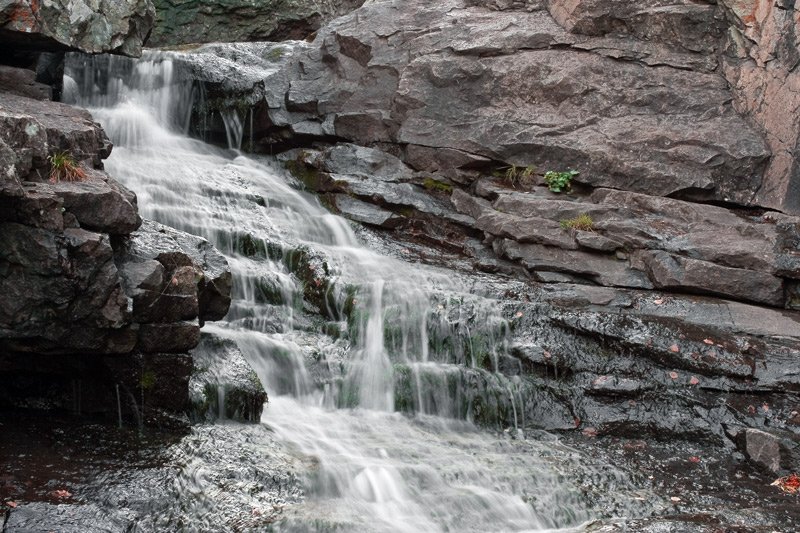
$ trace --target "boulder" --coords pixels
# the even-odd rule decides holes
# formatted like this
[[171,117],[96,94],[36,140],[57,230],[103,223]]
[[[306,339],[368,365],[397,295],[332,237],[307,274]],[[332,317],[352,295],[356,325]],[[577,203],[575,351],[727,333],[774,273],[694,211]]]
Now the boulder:
[[52,88],[45,84],[37,82],[36,77],[36,73],[32,70],[11,67],[4,65],[0,65],[0,92],[7,92],[34,99],[43,100],[52,100]]
[[[207,240],[146,220],[139,229],[121,242],[116,254],[117,263],[122,264],[155,261],[161,264],[164,270],[163,281],[171,285],[167,292],[163,287],[158,295],[150,295],[160,301],[163,297],[165,305],[170,299],[173,303],[164,307],[169,316],[185,314],[187,304],[191,309],[191,298],[196,298],[200,320],[219,320],[227,314],[230,304],[231,274],[225,259]],[[140,310],[144,313],[146,308],[155,304],[138,292],[135,297],[140,298]],[[153,290],[141,285],[131,284],[134,290]],[[184,299],[189,295],[189,302]]]
[[55,0],[44,2],[29,0],[6,0],[0,4],[0,41],[6,46],[44,50],[70,49],[90,53],[115,53],[139,57],[143,45],[151,30],[155,17],[155,9],[151,0],[100,0],[88,4],[82,0]]

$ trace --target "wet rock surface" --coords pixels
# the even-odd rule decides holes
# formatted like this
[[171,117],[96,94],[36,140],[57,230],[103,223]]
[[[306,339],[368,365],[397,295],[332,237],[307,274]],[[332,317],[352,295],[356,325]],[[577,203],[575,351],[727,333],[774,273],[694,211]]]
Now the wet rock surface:
[[[0,311],[0,367],[11,383],[0,396],[2,406],[57,410],[72,407],[79,412],[101,414],[160,425],[186,425],[173,417],[186,413],[188,406],[188,382],[193,362],[185,353],[199,343],[199,321],[220,319],[229,308],[231,281],[227,262],[207,241],[140,219],[136,195],[104,172],[101,161],[109,156],[112,143],[87,111],[56,102],[0,91],[0,159],[4,176],[0,190],[0,291],[4,294]],[[59,157],[78,172],[76,181],[67,181],[55,166]],[[32,75],[21,73],[11,79],[30,80]],[[30,83],[17,92],[30,94]],[[148,397],[147,407],[134,399]],[[22,72],[5,66],[5,71]]]

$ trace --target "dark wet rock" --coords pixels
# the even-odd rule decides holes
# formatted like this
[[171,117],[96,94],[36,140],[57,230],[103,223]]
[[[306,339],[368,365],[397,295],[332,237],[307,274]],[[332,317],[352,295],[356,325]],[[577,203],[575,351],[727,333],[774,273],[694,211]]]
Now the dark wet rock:
[[155,10],[150,0],[101,0],[90,7],[76,0],[58,0],[43,4],[26,0],[9,0],[0,7],[0,41],[6,46],[46,50],[72,49],[90,53],[111,52],[134,56],[140,55],[142,46],[152,28],[155,17]]
[[155,28],[147,44],[153,46],[167,46],[205,42],[272,41],[288,39],[303,39],[318,29],[322,23],[354,9],[362,4],[364,0],[339,0],[324,3],[307,0],[288,2],[281,0],[272,0],[255,3],[244,0],[217,0],[213,1],[181,0],[153,0],[157,13]]
[[364,202],[347,195],[341,194],[333,195],[333,204],[340,214],[345,217],[365,224],[393,229],[403,222],[403,217],[399,216],[392,212],[380,208],[372,204]]
[[[32,170],[41,169],[40,180],[48,176],[43,170],[47,163],[43,158],[56,152],[65,151],[78,162],[88,161],[91,167],[99,167],[101,159],[108,157],[112,146],[102,128],[95,122],[87,111],[61,103],[33,99],[8,93],[0,92],[0,113],[12,114],[14,120],[21,124],[16,128],[23,128],[28,135],[37,138],[23,141],[33,155],[27,166]],[[40,137],[39,130],[43,130],[44,138]],[[46,146],[41,146],[42,141],[46,142]],[[26,174],[20,173],[24,177],[28,178]]]
[[92,230],[110,234],[123,235],[133,232],[141,225],[141,219],[138,214],[136,197],[133,193],[103,172],[87,169],[85,180],[73,182],[62,181],[55,183],[32,184],[30,188],[34,188],[41,194],[51,194],[62,199],[64,210],[75,216],[81,227]]
[[196,324],[171,322],[164,324],[142,324],[139,329],[137,348],[145,353],[182,353],[191,350],[199,343],[200,329]]
[[36,81],[36,71],[25,69],[12,67],[4,65],[0,65],[0,92],[7,92],[34,99],[43,100],[50,100],[52,97],[52,87]]
[[781,464],[780,440],[769,433],[762,431],[748,428],[744,432],[744,451],[750,459],[771,471],[777,474],[780,470]]
[[[151,221],[145,221],[141,228],[122,242],[117,258],[120,263],[149,261],[155,260],[163,266],[166,274],[164,282],[173,285],[171,292],[161,295],[169,297],[192,295],[191,290],[185,286],[194,286],[201,320],[219,320],[227,313],[230,303],[231,274],[224,257],[206,240]],[[194,271],[180,270],[184,267],[191,267]],[[150,302],[141,304],[149,306]]]
[[234,342],[211,334],[203,333],[198,346],[192,350],[195,370],[190,381],[190,389],[193,417],[202,420],[228,419],[246,422],[258,422],[268,397],[256,374]]
[[[106,351],[110,353],[127,352],[133,348],[127,342],[117,346],[114,337],[130,323],[129,311],[113,260],[113,251],[108,236],[79,229],[68,229],[62,234],[9,222],[0,224],[0,231],[4,245],[0,257],[0,267],[4,272],[2,288],[7,304],[3,305],[0,319],[3,342],[7,349],[31,351],[64,351],[75,349],[96,353]],[[80,336],[78,323],[96,333],[96,338]],[[108,337],[99,334],[101,329],[107,329]]]

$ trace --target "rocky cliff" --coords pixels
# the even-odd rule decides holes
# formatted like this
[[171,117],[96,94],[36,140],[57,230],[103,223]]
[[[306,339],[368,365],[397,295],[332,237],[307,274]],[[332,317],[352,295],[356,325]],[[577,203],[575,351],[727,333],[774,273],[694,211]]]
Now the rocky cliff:
[[[103,171],[102,161],[111,154],[112,143],[87,111],[49,100],[52,88],[37,82],[35,72],[3,65],[0,87],[0,281],[0,368],[7,381],[0,399],[0,407],[60,408],[85,413],[116,413],[143,421],[164,411],[179,415],[188,408],[188,383],[193,367],[188,351],[198,345],[202,321],[222,319],[229,307],[231,275],[225,260],[207,241],[139,218],[135,195]],[[138,54],[152,22],[154,8],[147,2],[113,3],[94,9],[71,4],[59,5],[20,2],[4,7],[0,40],[11,50],[72,48],[91,52],[110,51]]]

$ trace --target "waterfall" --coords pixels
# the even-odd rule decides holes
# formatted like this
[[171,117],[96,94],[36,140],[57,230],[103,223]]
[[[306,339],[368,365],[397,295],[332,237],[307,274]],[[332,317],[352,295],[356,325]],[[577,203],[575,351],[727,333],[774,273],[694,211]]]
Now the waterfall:
[[[469,421],[474,405],[469,380],[496,383],[499,402],[510,400],[511,424],[523,419],[520,386],[503,385],[495,373],[507,342],[508,328],[495,303],[459,286],[452,273],[383,256],[365,247],[351,224],[323,208],[315,197],[303,192],[273,160],[242,155],[238,150],[217,148],[187,136],[192,103],[204,90],[176,74],[178,53],[146,52],[142,59],[69,57],[67,68],[66,99],[89,108],[116,145],[106,165],[107,171],[137,193],[142,216],[209,239],[228,258],[234,277],[233,301],[227,318],[204,329],[237,342],[271,397],[262,420],[288,448],[303,457],[313,457],[317,466],[307,475],[307,502],[274,527],[278,531],[342,530],[347,531],[534,531],[557,528],[570,532],[594,516],[578,490],[535,452],[535,442],[517,450],[513,442],[479,430]],[[240,148],[244,129],[237,111],[223,112],[231,148]],[[304,311],[304,298],[310,292],[318,297],[316,323]],[[319,324],[348,334],[340,338],[322,333]]]

